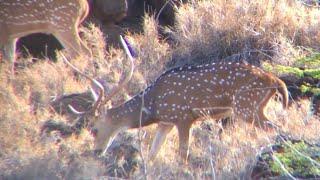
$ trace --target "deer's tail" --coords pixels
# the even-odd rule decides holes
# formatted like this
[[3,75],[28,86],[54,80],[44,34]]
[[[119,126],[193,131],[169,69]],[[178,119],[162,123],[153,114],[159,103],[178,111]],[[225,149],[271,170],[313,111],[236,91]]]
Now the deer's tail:
[[276,78],[277,88],[278,92],[281,94],[282,98],[282,104],[284,109],[286,109],[288,106],[288,100],[289,102],[288,96],[288,92],[286,84],[281,80],[280,79],[276,77],[275,80]]

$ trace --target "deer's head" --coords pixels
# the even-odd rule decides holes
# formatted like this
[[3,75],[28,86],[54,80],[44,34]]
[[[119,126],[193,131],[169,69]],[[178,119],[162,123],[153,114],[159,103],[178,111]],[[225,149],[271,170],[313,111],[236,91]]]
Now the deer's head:
[[92,107],[88,110],[84,112],[79,112],[71,106],[68,107],[75,113],[81,117],[78,119],[84,118],[89,119],[89,126],[91,134],[93,135],[95,139],[94,141],[95,151],[100,152],[105,149],[110,145],[112,141],[114,136],[122,129],[126,127],[122,122],[110,117],[108,111],[110,110],[104,105],[115,95],[129,82],[133,74],[134,66],[134,60],[131,54],[130,47],[128,47],[127,42],[120,36],[121,41],[124,48],[126,52],[129,57],[130,63],[130,69],[128,73],[124,79],[120,82],[118,86],[114,88],[109,92],[105,92],[105,88],[100,82],[93,78],[87,75],[74,66],[63,56],[64,61],[73,69],[77,72],[85,77],[90,80],[93,85],[98,88],[98,92],[95,91],[94,88],[90,88],[92,96],[94,100]]

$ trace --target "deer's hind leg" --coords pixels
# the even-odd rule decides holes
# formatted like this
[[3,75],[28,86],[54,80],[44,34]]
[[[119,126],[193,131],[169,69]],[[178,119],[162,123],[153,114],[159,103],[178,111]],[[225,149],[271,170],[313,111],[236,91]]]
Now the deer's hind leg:
[[269,121],[264,112],[266,105],[274,94],[275,90],[269,89],[263,89],[259,90],[256,89],[252,90],[248,90],[238,93],[236,98],[235,99],[235,112],[236,116],[242,118],[242,119],[259,127],[263,127],[266,121]]
[[256,90],[252,90],[244,91],[239,93],[235,100],[235,112],[237,116],[239,116],[246,121],[251,123],[258,127],[266,129],[268,125],[266,122],[270,121],[269,120],[265,114],[264,110],[267,104],[276,91],[275,89],[259,89],[261,90],[254,89]]
[[251,99],[250,94],[251,91],[245,91],[237,93],[237,96],[235,96],[234,101],[234,111],[235,117],[239,118],[247,122],[251,122],[250,123],[254,120],[254,112],[255,114],[254,108],[256,101]]
[[269,122],[270,122],[268,118],[265,114],[265,110],[266,106],[272,97],[276,92],[276,90],[274,89],[270,89],[266,94],[261,100],[258,104],[256,108],[255,121],[259,124],[256,124],[265,129],[268,128],[269,124],[266,123]]

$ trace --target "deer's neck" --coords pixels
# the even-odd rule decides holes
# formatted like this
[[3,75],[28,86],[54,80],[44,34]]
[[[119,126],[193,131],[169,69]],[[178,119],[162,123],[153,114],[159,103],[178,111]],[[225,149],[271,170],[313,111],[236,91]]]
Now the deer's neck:
[[127,126],[131,128],[137,128],[141,126],[145,126],[151,124],[154,116],[154,110],[152,105],[152,101],[151,97],[148,93],[144,93],[142,92],[134,97],[130,100],[123,104],[117,107],[110,109],[109,109],[107,113],[109,118],[110,118],[115,122],[120,123]]

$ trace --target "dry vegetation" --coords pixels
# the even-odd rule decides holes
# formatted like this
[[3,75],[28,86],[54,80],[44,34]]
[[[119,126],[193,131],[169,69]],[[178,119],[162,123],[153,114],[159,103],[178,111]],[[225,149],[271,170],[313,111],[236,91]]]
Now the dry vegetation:
[[[113,104],[121,103],[141,90],[149,84],[167,68],[187,63],[201,63],[205,61],[224,59],[230,60],[245,59],[255,64],[265,60],[280,64],[291,65],[294,60],[307,54],[309,48],[320,52],[320,10],[307,7],[294,1],[286,0],[273,1],[269,0],[256,1],[242,0],[215,0],[205,1],[184,5],[178,11],[176,26],[169,31],[171,37],[177,42],[169,44],[159,39],[155,21],[149,17],[145,17],[144,26],[144,34],[128,34],[127,37],[135,49],[138,55],[134,77],[126,88],[113,99]],[[113,163],[109,158],[97,158],[88,153],[92,148],[92,138],[85,129],[80,135],[61,140],[58,134],[44,135],[40,136],[41,125],[48,119],[66,121],[66,118],[55,113],[49,108],[49,103],[52,98],[66,93],[85,92],[89,83],[83,78],[75,75],[59,58],[57,63],[42,61],[32,64],[30,58],[17,60],[27,66],[18,69],[15,78],[10,77],[5,70],[7,65],[2,63],[0,78],[0,179],[91,179],[112,176],[112,173],[106,173]],[[191,179],[247,179],[257,155],[263,147],[272,143],[278,131],[265,132],[241,121],[236,121],[231,127],[227,127],[221,137],[218,134],[219,124],[211,120],[194,124],[190,149],[190,160],[188,165],[179,165],[177,158],[177,130],[171,132],[157,159],[152,163],[139,160],[138,169],[131,174],[131,178],[170,179],[184,178]],[[87,43],[93,52],[94,61],[82,58],[71,60],[74,64],[94,77],[102,77],[112,86],[116,85],[126,67],[126,56],[121,49],[111,49],[104,51],[103,35],[97,27],[91,25],[82,30]],[[320,121],[310,114],[310,101],[308,99],[294,102],[287,112],[283,112],[278,102],[269,103],[268,113],[272,120],[281,126],[279,131],[288,133],[296,137],[301,137],[313,142],[320,142],[319,135]],[[119,144],[123,141],[137,146],[145,159],[156,126],[142,128],[142,142],[139,144],[138,129],[125,132],[116,140]]]

